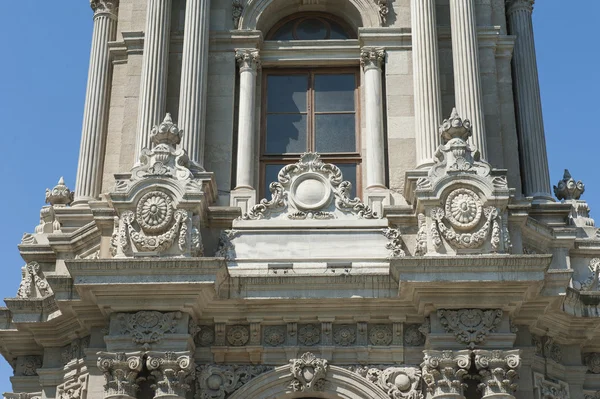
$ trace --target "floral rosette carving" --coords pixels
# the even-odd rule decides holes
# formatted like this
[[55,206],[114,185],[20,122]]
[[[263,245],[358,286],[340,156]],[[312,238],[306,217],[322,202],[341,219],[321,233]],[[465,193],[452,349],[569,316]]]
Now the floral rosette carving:
[[334,333],[333,338],[335,344],[341,346],[349,346],[353,345],[356,341],[356,332],[354,326],[346,325],[342,325],[344,326],[339,326],[334,329]]
[[309,324],[301,327],[298,332],[298,341],[302,344],[308,346],[313,346],[320,342],[321,336],[321,331],[319,327],[313,324]]
[[456,228],[466,230],[473,228],[478,224],[481,218],[483,206],[476,193],[471,190],[464,188],[460,188],[451,192],[446,199],[445,210],[447,220]]
[[227,339],[230,345],[235,346],[243,346],[247,344],[249,340],[250,336],[249,334],[249,330],[247,326],[238,325],[236,326],[232,326],[227,333]]
[[369,334],[369,339],[372,345],[379,346],[387,346],[391,344],[393,337],[392,330],[390,326],[384,325],[375,325],[370,329]]
[[458,342],[463,343],[472,348],[479,344],[483,343],[490,332],[496,331],[497,326],[501,323],[503,313],[501,309],[491,310],[471,309],[449,310],[442,309],[437,311],[437,315],[441,324],[444,328],[446,332],[454,334]]
[[290,386],[293,391],[300,392],[322,391],[324,389],[325,379],[329,367],[326,359],[318,359],[314,354],[307,352],[298,359],[294,359],[290,360],[290,370],[293,376],[293,380]]
[[426,338],[424,334],[420,330],[421,325],[417,324],[411,324],[406,327],[404,333],[404,341],[405,345],[410,346],[423,346],[425,342]]
[[136,210],[136,217],[143,230],[152,233],[160,233],[165,231],[172,220],[174,209],[172,199],[166,193],[159,191],[155,191],[144,194],[138,203]]
[[264,331],[264,341],[266,345],[274,347],[279,346],[284,344],[285,340],[286,332],[286,328],[283,326],[267,326]]

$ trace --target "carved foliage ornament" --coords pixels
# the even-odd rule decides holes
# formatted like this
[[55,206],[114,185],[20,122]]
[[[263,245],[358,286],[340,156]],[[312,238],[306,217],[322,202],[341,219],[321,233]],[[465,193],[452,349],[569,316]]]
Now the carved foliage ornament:
[[20,375],[25,376],[36,376],[38,368],[42,367],[42,356],[24,356],[20,358],[18,366],[18,370],[20,371]]
[[267,326],[264,330],[264,343],[269,346],[273,347],[283,345],[285,341],[286,333],[286,326]]
[[260,66],[260,52],[256,49],[237,49],[235,53],[235,58],[237,63],[239,67],[241,72],[248,71],[256,71]]
[[502,319],[503,311],[499,309],[491,310],[471,309],[449,310],[442,309],[437,311],[437,315],[441,324],[444,328],[446,332],[454,334],[458,342],[465,344],[472,348],[479,344],[484,343],[487,336],[490,332],[495,332]]
[[3,394],[3,398],[6,399],[41,399],[42,397],[41,392],[31,393],[8,393],[8,392]]
[[421,325],[417,324],[412,324],[405,327],[404,333],[404,341],[405,345],[410,346],[423,346],[425,342],[426,338],[424,334],[420,330]]
[[465,385],[462,381],[464,376],[468,374],[468,371],[471,365],[471,359],[470,352],[466,350],[462,351],[441,351],[425,350],[424,360],[421,366],[423,375],[423,379],[429,392],[435,397],[439,395],[449,394],[462,395]]
[[212,345],[215,340],[215,336],[213,327],[204,325],[198,325],[192,320],[190,320],[189,325],[189,332],[193,339],[196,344],[202,347],[207,347]]
[[518,373],[517,371],[521,364],[520,351],[518,350],[505,351],[495,350],[491,351],[485,350],[475,350],[474,362],[481,378],[482,382],[478,387],[483,393],[484,397],[492,396],[500,394],[511,394],[515,392],[517,388],[516,380],[518,379]]
[[381,48],[362,48],[360,56],[360,61],[361,65],[365,70],[373,68],[381,69],[382,65],[385,60],[385,50]]
[[198,377],[196,381],[197,386],[195,399],[224,399],[252,379],[261,374],[273,368],[266,366],[243,366],[229,365],[225,366],[217,365],[203,365],[198,367],[196,373]]
[[319,326],[313,324],[309,324],[301,327],[298,332],[298,341],[302,344],[307,346],[311,346],[315,345],[319,343],[321,338],[321,331]]
[[569,171],[565,168],[563,179],[559,181],[557,186],[553,186],[554,193],[558,200],[579,200],[581,196],[585,190],[585,185],[580,181],[575,181],[572,177]]
[[387,22],[387,17],[389,13],[389,11],[388,0],[376,0],[379,11],[382,26],[386,24]]
[[72,203],[74,195],[65,184],[63,177],[61,177],[58,182],[58,184],[51,190],[46,188],[46,197],[45,202],[53,206],[64,206],[69,205]]
[[181,317],[181,313],[177,312],[162,313],[155,311],[142,311],[134,314],[120,314],[117,316],[121,328],[120,333],[130,335],[134,343],[141,345],[146,349],[150,348],[150,344],[160,342],[166,333],[175,333],[177,327],[178,321]]
[[369,339],[372,345],[379,346],[387,346],[392,343],[393,335],[391,327],[386,325],[376,325],[371,327],[369,333]]
[[403,249],[404,245],[400,229],[387,228],[383,230],[383,235],[390,241],[386,245],[386,249],[390,250],[390,258],[399,257],[403,257],[407,255]]
[[247,326],[237,325],[229,328],[227,335],[227,339],[230,345],[235,346],[243,346],[247,344],[250,338],[249,329]]
[[107,13],[116,16],[117,12],[118,12],[119,0],[90,0],[90,5],[92,9],[96,15],[101,14]]
[[333,340],[336,345],[343,346],[349,346],[353,345],[356,341],[356,330],[354,326],[348,325],[344,325],[340,326],[335,326],[334,331]]
[[594,353],[586,353],[584,356],[584,362],[587,367],[589,372],[595,374],[600,374],[600,353]]
[[424,256],[427,252],[427,226],[425,214],[419,212],[418,217],[418,230],[416,238],[415,256]]
[[86,399],[85,392],[87,389],[88,377],[88,373],[75,379],[63,384],[57,386],[57,399]]
[[421,369],[410,367],[390,367],[382,369],[371,367],[364,367],[360,366],[354,372],[360,375],[376,385],[388,394],[391,399],[423,399],[424,397],[420,390],[421,380]]
[[589,263],[588,268],[591,274],[585,281],[580,281],[581,291],[596,291],[600,290],[599,278],[600,272],[600,258],[592,258]]
[[545,358],[550,359],[558,363],[562,362],[562,350],[560,346],[554,342],[554,338],[547,336],[540,336],[532,335],[532,344],[534,345],[536,354]]
[[318,153],[304,153],[297,163],[284,166],[279,172],[277,181],[270,184],[271,200],[263,199],[241,218],[245,220],[260,220],[284,212],[288,208],[287,218],[295,220],[302,219],[329,219],[337,217],[332,213],[324,211],[333,200],[336,209],[346,214],[353,214],[359,218],[372,219],[376,217],[375,213],[358,198],[350,199],[351,183],[343,180],[342,172],[337,166],[323,162]]
[[290,386],[293,391],[311,392],[312,391],[320,391],[324,390],[325,378],[329,367],[326,359],[318,359],[314,354],[307,352],[298,359],[294,359],[290,360],[290,370],[293,376],[293,380]]
[[554,381],[546,380],[544,376],[540,374],[534,373],[534,384],[537,391],[541,399],[570,399],[569,386],[566,382],[560,381]]
[[40,270],[40,265],[34,261],[28,263],[23,269],[23,275],[17,294],[17,298],[30,298],[34,297],[34,292],[36,286],[42,298],[54,294],[50,286]]

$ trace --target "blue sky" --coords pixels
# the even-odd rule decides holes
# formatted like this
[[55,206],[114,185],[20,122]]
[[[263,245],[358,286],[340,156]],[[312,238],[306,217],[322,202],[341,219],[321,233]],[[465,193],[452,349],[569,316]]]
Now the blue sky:
[[[0,123],[5,137],[1,168],[5,193],[0,196],[2,223],[0,297],[14,297],[19,284],[22,262],[17,249],[23,232],[32,232],[39,219],[39,209],[43,206],[45,189],[53,187],[61,175],[73,189],[77,165],[92,25],[92,13],[86,0],[70,0],[59,6],[42,5],[40,0],[3,1],[3,22],[0,26],[0,50],[3,60],[0,64]],[[551,179],[553,185],[561,178],[564,168],[569,168],[573,176],[587,184],[584,198],[590,203],[593,217],[600,206],[600,181],[597,157],[600,144],[600,100],[600,77],[598,70],[600,51],[597,17],[600,13],[600,0],[584,0],[565,6],[564,0],[542,0],[535,7],[534,20]],[[12,390],[8,379],[13,372],[4,360],[0,360],[0,393]]]

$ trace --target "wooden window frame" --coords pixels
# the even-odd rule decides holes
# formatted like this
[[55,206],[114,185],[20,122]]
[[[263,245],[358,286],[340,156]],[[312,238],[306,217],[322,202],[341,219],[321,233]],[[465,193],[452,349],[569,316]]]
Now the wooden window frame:
[[356,164],[356,195],[361,198],[362,188],[362,163],[360,126],[361,122],[360,83],[361,76],[359,67],[308,67],[304,68],[263,68],[261,76],[261,118],[260,123],[259,190],[260,196],[266,191],[266,187],[272,182],[265,182],[267,164],[290,164],[298,161],[301,155],[300,153],[266,154],[266,133],[267,117],[267,80],[269,75],[309,75],[309,85],[307,89],[307,105],[306,109],[307,121],[307,152],[315,152],[315,114],[350,114],[346,111],[314,113],[314,85],[315,75],[332,74],[354,74],[355,78],[354,100],[355,106],[354,112],[355,116],[355,152],[319,153],[323,162],[337,164]]

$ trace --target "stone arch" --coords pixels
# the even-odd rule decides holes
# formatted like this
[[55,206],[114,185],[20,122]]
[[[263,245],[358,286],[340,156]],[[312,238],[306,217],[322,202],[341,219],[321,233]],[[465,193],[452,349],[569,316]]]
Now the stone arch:
[[261,30],[265,35],[269,29],[282,19],[297,12],[312,11],[317,11],[329,13],[337,16],[348,22],[356,30],[360,27],[377,27],[381,26],[381,19],[376,1],[372,0],[321,0],[317,1],[311,0],[249,0],[242,13],[239,23],[239,29],[248,30]]
[[330,365],[325,378],[326,382],[322,391],[300,392],[294,392],[290,387],[293,378],[288,364],[277,368],[250,381],[235,392],[229,399],[284,399],[307,398],[340,399],[389,399],[388,395],[374,384],[357,374],[343,368]]

